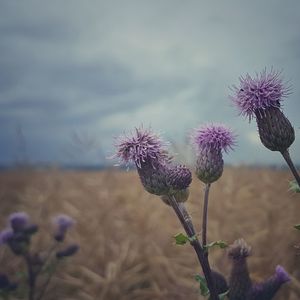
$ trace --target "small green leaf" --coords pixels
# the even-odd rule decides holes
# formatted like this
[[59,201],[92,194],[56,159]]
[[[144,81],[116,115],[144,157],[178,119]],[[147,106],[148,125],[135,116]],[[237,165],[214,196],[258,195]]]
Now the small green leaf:
[[196,235],[192,236],[193,237],[188,237],[188,236],[182,233],[179,233],[174,236],[176,244],[179,245],[183,245],[187,243],[187,242],[191,242],[197,239]]
[[178,245],[182,245],[186,244],[189,240],[189,238],[187,236],[182,233],[179,233],[174,236],[176,244]]
[[204,250],[207,251],[211,248],[217,246],[221,248],[222,249],[226,248],[227,246],[228,248],[228,244],[224,241],[220,240],[219,241],[215,241],[203,246]]
[[200,287],[200,292],[202,296],[206,296],[209,295],[209,290],[207,286],[207,284],[205,278],[200,275],[196,274],[198,275],[195,275],[195,280],[199,283]]
[[300,188],[297,182],[295,181],[297,180],[292,180],[294,181],[290,181],[289,184],[290,187],[289,190],[292,191],[296,193],[300,193]]
[[229,292],[229,290],[221,294],[219,294],[219,298],[220,300],[224,300],[228,294]]
[[294,229],[295,228],[298,230],[300,230],[300,224],[296,224],[298,225],[294,225]]

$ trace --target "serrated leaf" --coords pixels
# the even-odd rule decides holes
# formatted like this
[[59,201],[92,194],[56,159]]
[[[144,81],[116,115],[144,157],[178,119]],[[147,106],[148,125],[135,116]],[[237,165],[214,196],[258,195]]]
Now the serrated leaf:
[[174,236],[176,244],[178,245],[182,245],[186,244],[189,240],[189,239],[186,235],[182,233],[179,233]]
[[300,230],[300,224],[296,224],[298,225],[294,225],[294,229],[295,228],[298,230]]
[[220,240],[219,241],[215,241],[203,246],[204,250],[207,251],[211,248],[217,246],[221,248],[222,249],[226,248],[227,246],[228,248],[228,244],[224,241]]
[[289,184],[290,187],[289,190],[292,191],[296,193],[300,193],[300,188],[297,182],[295,181],[297,180],[292,180],[294,181],[290,181]]
[[200,275],[196,274],[198,275],[195,275],[195,280],[199,283],[200,287],[200,292],[202,296],[206,296],[209,295],[209,290],[207,286],[206,279]]
[[224,300],[228,294],[229,292],[229,290],[221,294],[219,294],[219,298],[220,300]]

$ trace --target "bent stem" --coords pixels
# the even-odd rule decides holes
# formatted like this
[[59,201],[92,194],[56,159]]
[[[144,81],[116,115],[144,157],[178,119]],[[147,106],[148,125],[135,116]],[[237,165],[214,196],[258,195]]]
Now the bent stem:
[[197,237],[190,217],[185,207],[182,203],[178,203],[174,196],[169,196],[169,202],[174,210],[184,229],[186,233],[191,240],[190,242],[194,249],[196,253],[204,274],[206,280],[207,286],[210,292],[210,300],[220,300],[216,290],[215,285],[212,279],[211,271],[208,259],[203,248],[200,243]]
[[[204,204],[203,210],[202,227],[202,243],[204,247],[207,243],[207,224],[208,206],[209,192],[211,184],[209,183],[208,182],[205,186]],[[206,252],[206,255],[208,255],[208,252]]]
[[300,177],[293,163],[289,153],[288,149],[282,152],[281,153],[283,157],[288,165],[291,171],[294,176],[295,179],[298,184],[299,188],[300,186]]

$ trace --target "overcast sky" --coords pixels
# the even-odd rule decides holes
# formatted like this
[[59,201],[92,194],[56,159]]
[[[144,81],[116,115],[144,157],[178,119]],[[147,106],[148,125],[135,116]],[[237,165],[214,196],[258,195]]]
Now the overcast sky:
[[177,152],[184,157],[187,150],[185,137],[192,128],[207,122],[221,122],[229,125],[238,135],[238,145],[235,151],[226,156],[225,161],[232,163],[264,163],[281,164],[282,160],[278,153],[272,153],[261,145],[257,135],[255,122],[249,124],[247,120],[240,117],[228,98],[230,85],[238,83],[239,76],[259,72],[266,67],[281,70],[285,79],[293,85],[293,93],[285,102],[284,111],[296,129],[296,141],[291,148],[291,156],[300,164],[300,0],[243,1],[239,0],[189,1],[176,0],[148,1],[139,0],[133,1],[75,1],[10,0],[0,2],[0,165],[26,159],[31,162],[76,163],[100,163],[113,152],[114,137],[141,124],[149,125],[177,145]]

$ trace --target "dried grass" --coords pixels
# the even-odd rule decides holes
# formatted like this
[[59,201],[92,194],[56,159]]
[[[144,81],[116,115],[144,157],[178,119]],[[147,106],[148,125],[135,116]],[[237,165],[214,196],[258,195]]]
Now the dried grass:
[[[98,172],[65,172],[57,170],[50,171],[17,171],[0,173],[1,229],[5,226],[6,216],[11,212],[23,210],[27,212],[42,226],[41,231],[34,239],[34,248],[43,249],[50,243],[50,217],[58,213],[67,213],[77,220],[76,228],[70,232],[69,239],[80,243],[81,249],[77,255],[69,260],[65,266],[60,268],[49,289],[45,299],[67,299],[90,300],[112,299],[129,300],[201,299],[193,275],[201,270],[191,246],[175,246],[171,237],[176,233],[183,232],[171,209],[161,202],[159,198],[146,193],[142,188],[135,172],[108,171]],[[208,237],[210,241],[220,239],[230,242],[242,236],[253,248],[255,254],[248,260],[253,279],[260,280],[270,275],[277,264],[283,265],[293,277],[292,282],[281,290],[276,299],[295,300],[300,298],[300,259],[294,246],[300,239],[300,234],[293,227],[300,219],[300,197],[287,191],[288,181],[291,177],[288,172],[262,169],[226,168],[222,178],[212,186],[209,213],[209,226]],[[200,227],[200,219],[202,207],[203,187],[199,181],[195,179],[191,188],[191,196],[187,205],[198,230]],[[214,269],[228,275],[230,265],[223,250],[216,249],[211,252],[211,263]],[[2,246],[0,252],[1,272],[6,271],[12,273],[22,265],[18,259],[11,260],[12,255]]]

